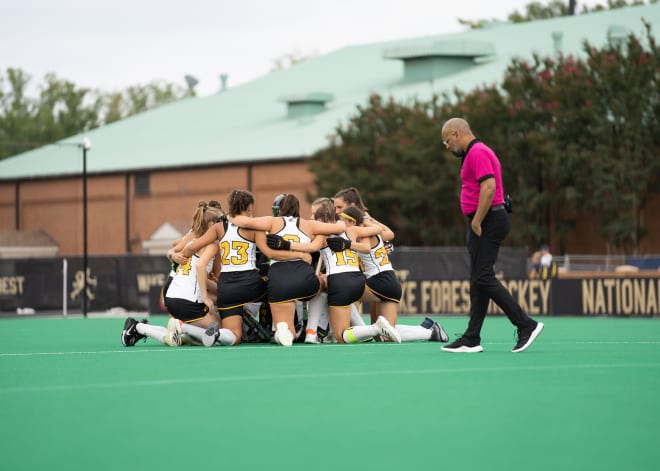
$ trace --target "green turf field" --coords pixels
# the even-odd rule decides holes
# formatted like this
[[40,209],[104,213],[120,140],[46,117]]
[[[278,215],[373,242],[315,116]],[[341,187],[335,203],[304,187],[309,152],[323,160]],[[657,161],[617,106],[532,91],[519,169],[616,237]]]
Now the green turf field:
[[[488,317],[483,332],[484,354],[461,354],[442,352],[438,343],[334,345],[244,345],[237,347],[163,347],[151,339],[126,349],[119,342],[124,319],[41,318],[0,320],[0,442],[2,470],[159,470],[163,469],[392,470],[424,469],[509,470],[656,470],[660,465],[659,433],[660,403],[660,323],[657,319],[545,318],[546,329],[527,352],[512,354],[513,328],[505,318]],[[464,331],[466,317],[438,318],[451,335]],[[165,325],[165,317],[155,317],[150,322]],[[403,323],[418,323],[421,318],[403,318]]]

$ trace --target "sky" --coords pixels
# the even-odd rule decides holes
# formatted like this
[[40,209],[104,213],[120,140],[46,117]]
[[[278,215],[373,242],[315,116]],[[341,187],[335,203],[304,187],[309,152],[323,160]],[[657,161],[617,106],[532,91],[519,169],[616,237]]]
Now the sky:
[[[239,85],[269,73],[276,60],[290,54],[301,56],[321,55],[347,46],[454,32],[465,29],[457,20],[505,19],[513,11],[523,12],[531,0],[462,0],[454,2],[435,0],[412,0],[388,2],[381,0],[232,0],[0,0],[0,70],[4,76],[7,67],[20,68],[32,77],[30,85],[36,89],[48,72],[72,82],[78,87],[87,87],[106,92],[120,91],[135,85],[145,85],[153,81],[167,81],[185,87],[185,74],[198,79],[196,90],[200,97],[219,91],[221,74],[226,74],[228,87]],[[607,1],[578,1],[578,12],[582,5],[593,6]]]

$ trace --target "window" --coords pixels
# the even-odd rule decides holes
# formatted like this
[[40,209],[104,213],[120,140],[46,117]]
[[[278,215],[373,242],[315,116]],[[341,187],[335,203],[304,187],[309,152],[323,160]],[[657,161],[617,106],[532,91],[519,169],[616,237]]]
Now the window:
[[136,173],[135,176],[135,186],[134,190],[136,195],[150,195],[150,173]]

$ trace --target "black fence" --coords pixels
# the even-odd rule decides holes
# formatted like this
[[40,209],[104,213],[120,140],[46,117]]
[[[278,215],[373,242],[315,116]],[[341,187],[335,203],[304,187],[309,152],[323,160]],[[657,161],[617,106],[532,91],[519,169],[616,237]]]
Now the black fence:
[[[501,251],[496,267],[498,276],[527,312],[533,315],[565,315],[658,316],[660,311],[660,278],[620,278],[527,280],[527,253],[525,249],[504,247]],[[404,315],[433,314],[466,314],[469,309],[469,260],[465,248],[415,248],[397,247],[391,257],[404,291],[399,312]],[[29,313],[61,315],[65,313],[76,314],[81,312],[84,281],[82,257],[68,257],[67,258],[0,260],[0,315],[6,316]],[[89,257],[87,278],[88,312],[101,312],[116,308],[122,308],[131,311],[147,311],[153,314],[165,313],[160,300],[161,290],[169,271],[168,261],[162,256],[120,256],[116,257]],[[499,309],[493,305],[490,312],[497,314]]]

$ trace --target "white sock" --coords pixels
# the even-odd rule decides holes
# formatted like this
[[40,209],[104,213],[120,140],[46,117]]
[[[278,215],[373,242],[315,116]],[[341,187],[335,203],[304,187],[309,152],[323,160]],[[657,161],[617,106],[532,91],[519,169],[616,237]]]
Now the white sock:
[[[183,323],[181,327],[184,334],[186,334],[192,338],[200,343],[202,342],[202,337],[206,330],[201,327],[185,323]],[[227,329],[221,328],[219,331],[219,336],[216,342],[220,344],[225,346],[232,345],[236,339],[236,337],[233,332]]]
[[365,341],[370,339],[379,334],[379,330],[378,327],[372,324],[373,325],[366,325],[354,326],[350,327],[343,332],[342,337],[345,343],[357,343]]
[[322,318],[324,314],[327,316],[327,293],[323,292],[308,301],[308,309],[307,330],[313,330],[316,334]]
[[165,327],[139,322],[136,327],[137,332],[142,335],[144,335],[157,341],[160,343],[165,344],[165,337],[167,333],[167,328]]
[[204,328],[190,324],[186,323],[181,323],[182,332],[201,344],[204,332],[207,330]]
[[415,326],[398,324],[394,327],[399,333],[401,337],[402,342],[409,341],[428,340],[431,338],[432,330],[426,328],[419,325]]
[[352,326],[362,326],[366,325],[358,309],[355,304],[352,304],[351,307],[350,322]]
[[220,328],[219,331],[219,336],[216,343],[225,346],[230,346],[234,344],[236,337],[232,331],[224,328]]

